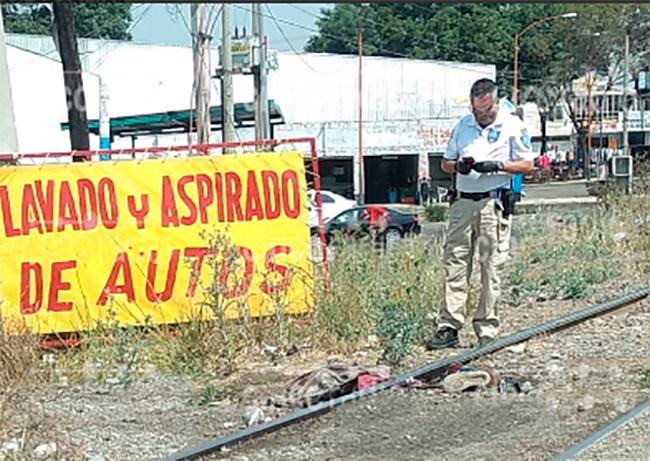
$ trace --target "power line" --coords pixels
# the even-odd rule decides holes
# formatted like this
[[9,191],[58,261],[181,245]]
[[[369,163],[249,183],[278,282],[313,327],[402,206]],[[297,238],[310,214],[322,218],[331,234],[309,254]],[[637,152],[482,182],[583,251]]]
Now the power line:
[[[297,5],[290,4],[288,5],[301,12],[319,20],[324,19],[323,16],[317,15]],[[432,15],[432,12],[424,7],[416,3],[410,5],[415,8],[428,15]],[[436,45],[436,42],[431,40],[421,38],[420,42],[425,44]],[[376,21],[366,16],[365,20],[369,22],[375,26],[381,25]],[[526,61],[520,59],[520,64],[539,64],[538,61]],[[539,81],[537,82],[545,81],[545,79],[539,78],[531,78],[529,79],[523,79],[529,82],[534,81]],[[512,75],[513,71],[506,70],[504,74]],[[406,31],[402,31],[403,36],[407,34]],[[327,34],[319,33],[322,35],[327,36]]]
[[326,74],[319,71],[313,68],[301,55],[301,53],[296,50],[287,37],[284,31],[278,22],[269,5],[265,3],[265,5],[271,16],[276,27],[280,33],[287,44],[294,53],[305,65],[307,67],[315,73],[324,76],[331,76],[336,74]]
[[180,8],[179,4],[174,4],[174,5],[178,15],[180,16],[181,20],[187,31],[190,35],[191,37],[192,32],[190,27],[187,23],[184,16],[182,11]]
[[[42,53],[37,52],[28,47],[23,47],[10,44],[9,45],[36,55],[34,59],[29,60],[17,66],[12,67],[8,70],[14,70],[31,64],[41,58],[45,58],[60,62],[60,58],[50,56],[58,53],[58,49],[55,44],[54,48],[46,52]],[[137,25],[148,12],[153,5],[149,4],[137,20],[132,23],[126,30],[126,34],[130,34]],[[115,43],[122,44],[122,41],[116,40],[110,40],[106,39],[93,53],[97,53],[106,47],[110,43]],[[140,7],[144,6],[144,4],[140,4],[133,8],[135,10]],[[78,37],[77,40],[91,40],[87,38]],[[91,39],[100,41],[102,39]]]
[[[325,19],[324,18],[296,5],[288,4],[293,8],[319,20]],[[413,59],[411,56],[403,54],[390,50],[380,48],[376,48],[380,51],[383,51],[391,55]],[[437,42],[429,39],[420,38],[420,43],[437,46]],[[376,26],[381,26],[378,22],[367,16],[362,19]],[[317,31],[318,34],[332,38],[339,39],[342,38],[323,33],[322,31]],[[448,61],[432,59],[425,59],[430,60],[439,61],[451,64],[454,61]],[[402,29],[401,33],[402,37],[408,36],[408,32]],[[464,70],[471,70],[461,66],[455,66]],[[422,8],[418,5],[414,4],[412,5]],[[349,43],[353,43],[352,39]]]
[[[331,34],[328,34],[318,30],[281,18],[277,18],[277,21],[301,29],[333,39],[338,40],[342,40],[342,37]],[[443,63],[450,67],[481,74],[483,74],[484,70],[473,69],[470,67],[472,63],[468,63],[468,67],[457,64],[451,61],[445,61],[432,59],[422,60],[423,61],[433,61]],[[408,55],[379,47],[376,47],[377,51],[385,53],[389,57],[398,57],[412,60],[415,59]],[[356,46],[356,39],[349,39],[349,41],[344,43],[349,46]],[[250,9],[240,6],[237,4],[233,4],[233,7],[250,12]],[[270,19],[274,18],[261,12],[261,15]]]
[[[131,23],[126,32],[127,34],[131,34],[135,28],[149,12],[154,4],[148,4],[145,8],[141,15],[136,20]],[[106,55],[99,57],[96,63],[96,67],[100,67],[103,63]],[[111,42],[107,41],[97,49],[92,52],[98,53],[103,49]],[[118,42],[118,46],[123,43]]]

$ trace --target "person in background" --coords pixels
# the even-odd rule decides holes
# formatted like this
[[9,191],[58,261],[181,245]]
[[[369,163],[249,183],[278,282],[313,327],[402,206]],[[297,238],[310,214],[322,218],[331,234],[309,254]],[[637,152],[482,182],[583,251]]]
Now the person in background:
[[420,205],[425,206],[427,206],[429,201],[429,181],[426,179],[421,179],[420,182],[419,193],[420,201]]

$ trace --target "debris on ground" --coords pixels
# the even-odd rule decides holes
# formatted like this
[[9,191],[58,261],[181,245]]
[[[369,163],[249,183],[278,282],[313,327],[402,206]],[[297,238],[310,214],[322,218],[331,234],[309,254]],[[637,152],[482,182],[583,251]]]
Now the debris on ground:
[[47,443],[41,444],[34,449],[34,453],[35,457],[41,459],[48,458],[56,454],[58,448],[56,442],[51,442]]
[[511,377],[503,377],[499,380],[498,391],[501,393],[515,393],[517,394],[522,393],[522,386],[517,378]]
[[450,373],[442,379],[442,388],[449,393],[456,393],[469,391],[473,391],[485,388],[491,384],[493,380],[491,374],[487,371],[477,369],[473,367],[463,367]]
[[242,417],[247,428],[258,424],[264,422],[265,418],[264,411],[260,407],[256,406],[252,406],[246,408]]
[[269,403],[278,407],[297,408],[302,408],[356,391],[361,388],[365,388],[390,378],[390,368],[386,366],[364,367],[353,364],[349,364],[331,359],[327,364],[313,371],[304,374],[290,381],[281,396],[271,399]]
[[13,438],[3,443],[0,446],[0,453],[2,454],[6,454],[14,452],[19,451],[21,447],[21,444],[19,440],[15,438]]

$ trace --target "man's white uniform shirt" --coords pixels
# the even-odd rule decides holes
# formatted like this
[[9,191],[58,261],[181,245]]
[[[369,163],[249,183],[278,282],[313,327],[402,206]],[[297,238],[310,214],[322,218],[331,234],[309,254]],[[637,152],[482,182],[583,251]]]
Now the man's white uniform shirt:
[[[484,128],[479,125],[472,113],[465,116],[456,125],[443,158],[449,160],[456,160],[467,157],[473,157],[476,162],[486,161],[533,160],[537,156],[532,152],[530,139],[524,124],[518,116],[510,113],[504,108],[500,107],[494,123]],[[458,174],[456,178],[456,189],[460,192],[474,193],[487,192],[502,188],[510,188],[510,174],[504,172],[494,173],[479,173],[473,170],[467,175]]]

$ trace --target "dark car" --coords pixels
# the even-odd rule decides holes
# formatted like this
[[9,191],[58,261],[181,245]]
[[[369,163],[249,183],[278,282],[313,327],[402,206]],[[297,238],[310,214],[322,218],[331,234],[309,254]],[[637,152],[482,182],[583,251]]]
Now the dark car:
[[[419,234],[421,230],[417,214],[401,212],[391,208],[374,205],[363,206],[351,208],[338,214],[324,223],[326,238],[328,245],[332,240],[335,234],[339,232],[357,237],[366,237],[374,233],[380,240],[385,242],[386,246],[391,247],[405,236]],[[311,234],[316,236],[318,232],[318,227],[311,227]]]

